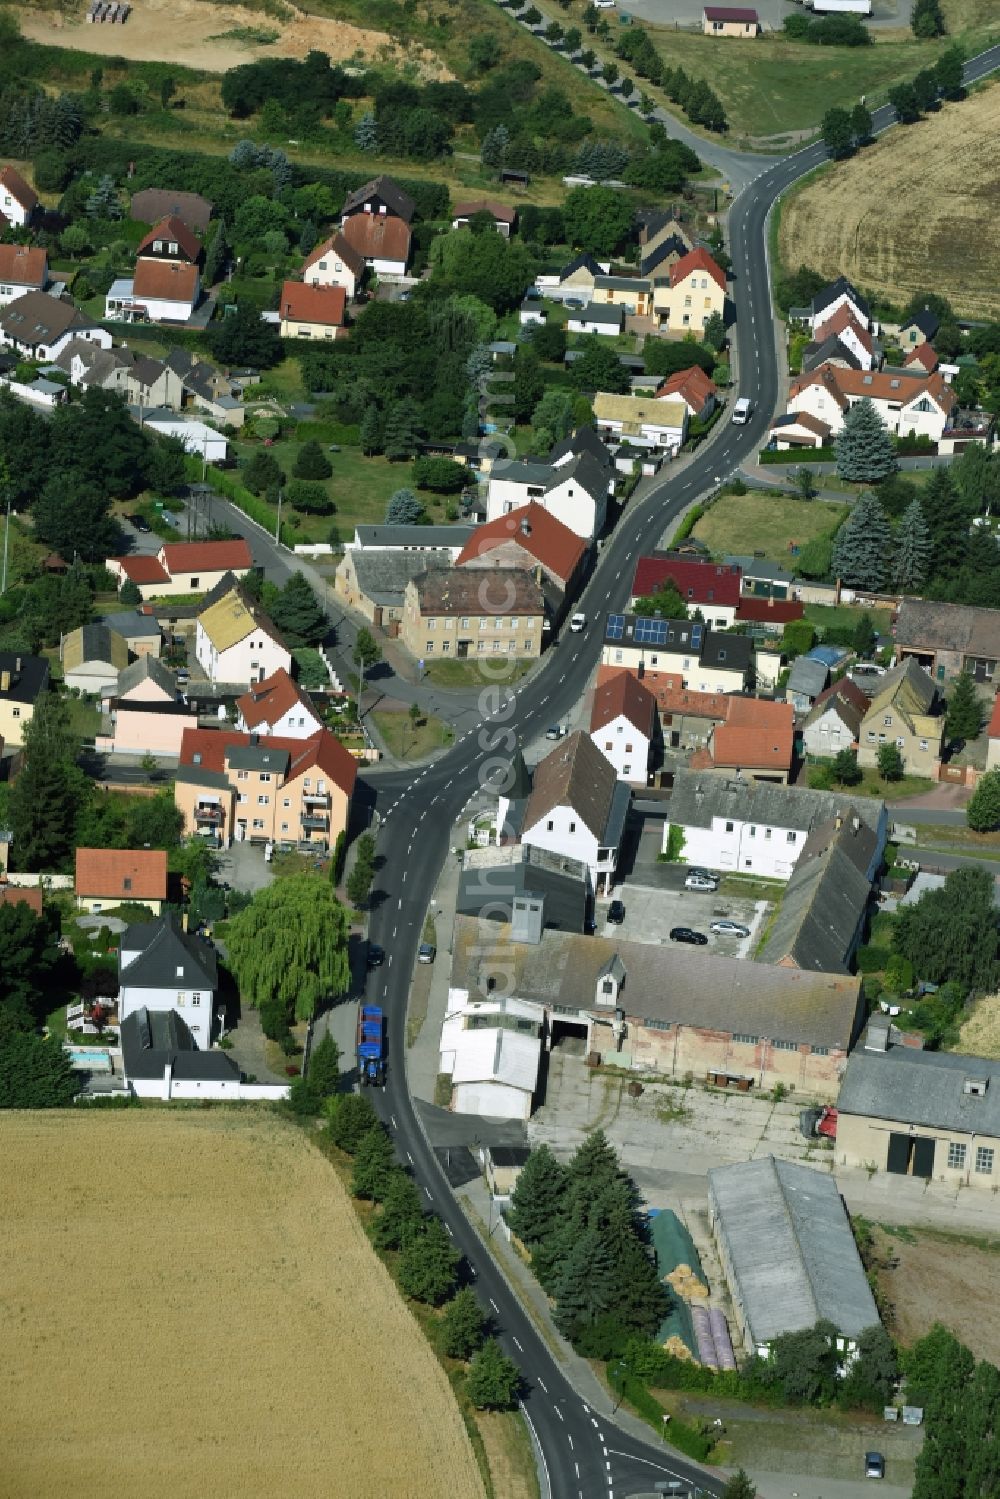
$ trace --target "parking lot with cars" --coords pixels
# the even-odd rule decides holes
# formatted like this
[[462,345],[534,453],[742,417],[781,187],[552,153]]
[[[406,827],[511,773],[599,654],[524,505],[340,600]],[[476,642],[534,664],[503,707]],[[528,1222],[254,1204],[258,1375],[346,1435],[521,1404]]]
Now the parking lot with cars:
[[[640,875],[615,889],[615,902],[597,902],[597,927],[600,934],[637,942],[671,944],[671,930],[685,928],[705,936],[707,951],[744,958],[751,957],[770,907],[769,902],[722,895],[718,890],[706,891],[686,889],[683,883],[684,868],[680,868],[679,889],[662,889],[644,885]],[[619,902],[623,910],[611,908]]]

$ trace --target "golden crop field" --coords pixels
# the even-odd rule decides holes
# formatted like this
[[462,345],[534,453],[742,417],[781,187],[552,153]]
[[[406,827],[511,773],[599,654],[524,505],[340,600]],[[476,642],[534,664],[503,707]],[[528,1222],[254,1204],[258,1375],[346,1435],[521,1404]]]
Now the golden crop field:
[[0,1222],[0,1496],[4,1499],[96,1499],[118,1493],[133,1499],[249,1499],[276,1494],[288,1499],[474,1499],[485,1491],[447,1378],[367,1240],[341,1182],[295,1127],[264,1113],[113,1112],[0,1115],[0,1154],[4,1162],[4,1202]]
[[781,213],[779,245],[782,264],[793,269],[804,264],[827,276],[846,275],[862,287],[882,293],[904,305],[916,291],[936,291],[947,297],[959,314],[973,318],[1000,317],[1000,237],[992,229],[1000,190],[1000,154],[994,147],[1000,135],[1000,87],[992,86],[960,102],[951,103],[915,125],[895,128],[851,160],[836,164],[786,200]]

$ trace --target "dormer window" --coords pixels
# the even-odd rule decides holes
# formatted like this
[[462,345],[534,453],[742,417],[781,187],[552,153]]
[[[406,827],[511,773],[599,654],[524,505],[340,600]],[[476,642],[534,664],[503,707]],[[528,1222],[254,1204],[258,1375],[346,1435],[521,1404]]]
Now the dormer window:
[[988,1079],[983,1077],[968,1077],[964,1080],[963,1089],[963,1093],[968,1096],[979,1097],[983,1097],[986,1095],[988,1086]]

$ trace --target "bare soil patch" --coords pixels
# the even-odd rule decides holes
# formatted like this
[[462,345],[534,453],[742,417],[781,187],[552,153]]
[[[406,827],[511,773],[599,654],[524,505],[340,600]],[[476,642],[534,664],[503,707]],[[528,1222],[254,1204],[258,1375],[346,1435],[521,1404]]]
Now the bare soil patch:
[[1000,190],[1000,154],[992,146],[1000,136],[1000,87],[989,87],[964,101],[949,104],[916,125],[896,128],[851,160],[835,165],[785,201],[781,215],[779,245],[782,262],[792,269],[804,264],[832,278],[841,274],[902,304],[918,291],[935,291],[947,296],[958,313],[975,319],[1000,317],[1000,237],[990,231]]
[[[126,24],[87,24],[87,2],[82,0],[76,17],[19,6],[18,17],[23,35],[36,42],[130,60],[168,62],[217,74],[262,56],[302,58],[312,49],[323,51],[335,62],[383,60],[414,63],[423,77],[448,78],[449,72],[428,50],[411,46],[403,48],[386,33],[307,14],[291,6],[292,20],[273,21],[261,11],[236,4],[216,4],[206,0],[138,0]],[[270,44],[225,37],[221,34],[242,28],[280,32],[277,40]]]
[[[936,1321],[946,1326],[978,1357],[1000,1364],[1000,1307],[995,1292],[997,1274],[1000,1269],[1000,1240],[971,1242],[960,1237],[907,1228],[891,1232],[881,1225],[876,1230],[877,1253],[884,1266],[878,1272],[880,1286],[895,1310],[895,1320],[890,1330],[902,1344],[909,1345],[928,1332]],[[885,1258],[896,1258],[896,1268],[884,1268]]]
[[4,1212],[0,1216],[0,1406],[4,1413],[2,1494],[60,1499],[120,1493],[139,1499],[204,1499],[204,1495],[294,1495],[296,1499],[483,1496],[483,1485],[448,1379],[370,1245],[340,1179],[299,1130],[270,1113],[219,1108],[206,1113],[155,1109],[117,1113],[6,1114],[0,1118],[0,1148],[5,1164]]

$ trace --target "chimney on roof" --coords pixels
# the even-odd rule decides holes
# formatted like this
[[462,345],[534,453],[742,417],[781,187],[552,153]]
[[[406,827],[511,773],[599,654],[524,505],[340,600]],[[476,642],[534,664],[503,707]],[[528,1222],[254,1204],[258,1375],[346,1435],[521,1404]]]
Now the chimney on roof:
[[860,819],[857,813],[854,813],[851,820],[852,833],[856,835],[860,830]]
[[842,813],[838,812],[835,818],[835,828],[839,831],[843,824],[843,817]]
[[5,669],[3,672],[0,672],[0,691],[5,692],[9,691],[11,686],[11,673]]
[[249,737],[249,744],[252,746],[256,746],[259,740],[259,736],[257,732],[252,732]]
[[520,526],[521,534],[527,537],[531,535],[532,531],[530,520],[526,517],[521,519]]

